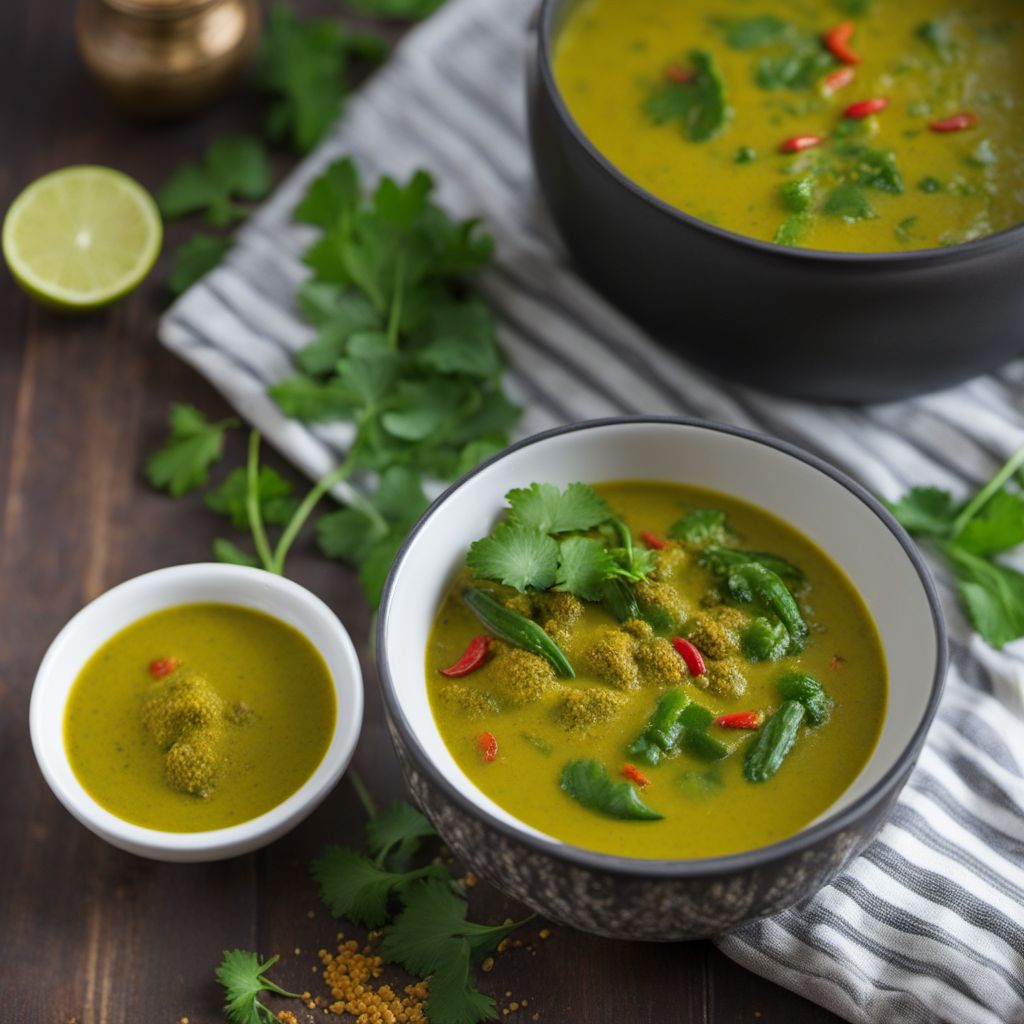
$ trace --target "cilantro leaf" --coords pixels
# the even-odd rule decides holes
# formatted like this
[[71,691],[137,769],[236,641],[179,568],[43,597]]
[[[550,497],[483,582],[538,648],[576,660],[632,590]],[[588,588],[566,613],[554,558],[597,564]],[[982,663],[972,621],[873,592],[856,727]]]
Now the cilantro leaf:
[[780,39],[785,45],[760,58],[755,67],[755,81],[760,88],[771,91],[780,89],[799,90],[811,88],[822,74],[837,66],[837,61],[823,46],[818,35],[795,33]]
[[178,168],[158,192],[157,201],[164,218],[172,219],[203,210],[209,223],[215,226],[223,226],[246,215],[247,211],[233,202],[235,198],[254,200],[262,198],[269,190],[271,179],[269,164],[263,147],[257,139],[246,136],[220,138],[207,148],[201,163],[185,164]]
[[231,418],[210,424],[194,406],[177,404],[172,407],[169,421],[170,433],[166,444],[147,459],[145,467],[147,478],[153,487],[167,491],[172,497],[179,497],[207,482],[209,467],[222,456],[225,434],[227,430],[237,425],[237,420]]
[[728,21],[725,25],[725,38],[728,45],[737,50],[751,50],[776,40],[791,31],[791,24],[771,15],[765,15]]
[[478,991],[471,982],[469,973],[470,955],[469,942],[463,941],[452,958],[429,978],[429,996],[423,1005],[429,1020],[434,1024],[480,1024],[480,1022],[499,1019],[493,999]]
[[285,414],[307,422],[319,422],[349,417],[355,403],[353,393],[338,380],[319,381],[302,373],[277,382],[268,389],[271,397]]
[[957,545],[970,553],[983,556],[1001,553],[1024,543],[1024,497],[1019,493],[1002,490],[997,492],[965,526],[956,538]]
[[378,61],[386,54],[387,45],[380,37],[350,34],[341,23],[332,19],[299,19],[286,3],[277,3],[271,8],[261,48],[259,78],[260,85],[272,98],[266,122],[267,135],[274,141],[287,144],[300,153],[308,152],[323,136],[339,117],[347,90],[345,76],[351,56]]
[[954,544],[946,543],[942,548],[951,562],[972,624],[985,641],[997,650],[1024,635],[1024,575],[1013,569],[972,553]]
[[360,205],[362,196],[358,169],[351,157],[345,157],[332,163],[311,184],[306,194],[295,209],[294,217],[297,221],[328,228],[353,215]]
[[478,578],[495,580],[524,592],[529,589],[546,590],[555,583],[559,563],[560,549],[556,541],[536,528],[514,520],[499,524],[489,536],[472,543],[467,556],[467,564]]
[[555,533],[590,529],[607,520],[612,515],[609,506],[590,486],[580,483],[572,483],[561,493],[555,485],[533,483],[528,488],[512,490],[505,495],[510,508],[509,517],[512,522],[546,533]]
[[374,520],[363,510],[353,507],[347,507],[322,515],[316,523],[316,535],[319,548],[326,556],[358,564],[364,561],[377,541],[383,536]]
[[957,508],[949,492],[935,487],[915,487],[895,503],[885,502],[888,509],[902,526],[909,532],[916,535],[947,536],[951,529],[957,513]]
[[878,216],[860,183],[853,181],[846,181],[832,188],[822,204],[821,209],[827,215],[836,217],[848,223],[853,223],[863,220],[876,218]]
[[359,566],[359,577],[369,604],[374,608],[379,604],[387,576],[405,536],[399,532],[391,532],[373,545]]
[[379,17],[406,20],[419,20],[427,17],[439,8],[445,0],[349,0],[349,5],[364,14]]
[[248,554],[231,541],[223,538],[216,538],[212,544],[214,559],[219,562],[256,568],[260,568],[260,562],[256,557]]
[[[259,472],[257,486],[262,519],[265,524],[283,526],[289,521],[296,510],[298,502],[292,495],[293,488],[291,483],[270,467],[262,467]],[[211,510],[230,517],[233,525],[242,529],[248,528],[249,522],[247,507],[247,474],[245,468],[237,468],[231,472],[220,486],[206,495],[205,503]]]
[[571,537],[560,542],[560,557],[554,589],[567,592],[589,601],[601,601],[604,595],[603,585],[606,580],[617,574],[618,564],[603,542],[593,538]]
[[694,509],[671,525],[667,533],[671,538],[687,543],[699,544],[710,543],[720,544],[725,540],[727,529],[726,515],[720,509]]
[[383,869],[367,858],[347,847],[329,846],[321,857],[313,862],[311,872],[319,887],[321,898],[334,917],[345,917],[368,928],[380,928],[388,920],[388,903],[393,893],[417,879],[429,877],[445,880],[449,877],[444,866],[434,864],[408,872],[393,872]]
[[418,348],[416,359],[419,365],[443,374],[459,374],[486,379],[494,376],[500,371],[501,363],[496,343],[493,313],[479,297],[471,297],[463,301],[435,304],[417,336]]
[[456,894],[447,880],[427,879],[413,883],[402,893],[403,909],[385,930],[381,950],[382,956],[390,962],[398,963],[415,975],[426,976],[438,970],[457,953],[463,941],[468,943],[471,956],[475,959],[482,957],[505,937],[525,922],[489,926],[467,921],[468,904],[462,896]]
[[206,234],[199,233],[178,247],[175,253],[173,269],[167,281],[168,289],[175,295],[179,295],[219,264],[232,245],[231,240]]
[[277,1020],[272,1011],[257,998],[261,992],[266,991],[290,998],[299,998],[298,994],[286,991],[265,977],[265,973],[280,959],[276,955],[263,962],[252,952],[236,949],[231,951],[225,950],[221,964],[216,969],[216,978],[225,990],[224,1012],[230,1024],[269,1024]]
[[687,59],[694,76],[682,82],[666,79],[658,83],[648,97],[644,105],[645,112],[657,125],[678,119],[686,137],[693,142],[704,142],[718,135],[732,115],[726,101],[724,82],[713,56],[706,50],[691,50]]
[[366,828],[367,842],[377,864],[390,866],[394,870],[405,870],[418,851],[423,841],[436,835],[430,823],[420,812],[404,801],[396,801],[368,821]]

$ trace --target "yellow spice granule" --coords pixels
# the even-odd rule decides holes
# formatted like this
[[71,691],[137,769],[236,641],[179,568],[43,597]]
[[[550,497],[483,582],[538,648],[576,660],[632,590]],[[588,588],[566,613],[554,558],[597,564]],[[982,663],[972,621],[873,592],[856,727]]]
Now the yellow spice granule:
[[277,1015],[277,1020],[285,1024],[299,1024],[298,1020],[292,1011],[281,1009]]
[[422,981],[406,986],[400,997],[389,984],[383,983],[375,986],[371,983],[382,974],[384,963],[371,944],[362,947],[354,940],[339,942],[336,954],[320,949],[319,954],[323,967],[323,977],[334,1000],[329,1007],[330,1012],[340,1016],[347,1013],[353,1016],[358,1024],[427,1024],[423,1004],[429,993],[427,983]]

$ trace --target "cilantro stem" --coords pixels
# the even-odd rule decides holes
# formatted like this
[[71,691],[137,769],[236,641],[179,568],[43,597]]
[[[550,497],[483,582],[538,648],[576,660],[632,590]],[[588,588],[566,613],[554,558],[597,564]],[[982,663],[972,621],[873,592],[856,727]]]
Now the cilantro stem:
[[1000,470],[982,490],[963,508],[954,521],[951,531],[951,535],[954,540],[960,535],[967,525],[981,510],[984,506],[1011,478],[1024,464],[1024,446],[1021,446],[1009,459]]
[[386,333],[391,348],[397,348],[399,331],[404,299],[404,264],[400,256],[397,263],[395,278],[395,288],[390,309]]
[[350,766],[347,773],[347,776],[350,782],[365,810],[369,819],[377,818],[378,810],[375,802],[358,771]]
[[248,449],[246,503],[247,513],[257,555],[266,570],[281,573],[276,567],[262,519],[259,490],[259,463],[260,435],[258,431],[254,430],[250,433]]

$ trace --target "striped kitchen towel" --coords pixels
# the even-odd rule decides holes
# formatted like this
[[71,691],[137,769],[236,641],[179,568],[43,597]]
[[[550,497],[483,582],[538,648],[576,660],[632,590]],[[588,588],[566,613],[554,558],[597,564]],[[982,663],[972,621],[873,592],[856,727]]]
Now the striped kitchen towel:
[[[161,341],[211,380],[249,421],[310,476],[319,476],[340,458],[352,436],[346,424],[309,427],[283,417],[266,397],[266,386],[292,372],[292,354],[313,337],[291,301],[305,271],[297,256],[310,241],[310,229],[293,223],[290,214],[309,181],[342,154],[352,154],[367,176],[388,173],[402,178],[423,166],[437,177],[440,202],[460,217],[481,216],[497,239],[497,258],[481,284],[500,317],[500,337],[509,362],[509,391],[527,409],[519,431],[524,435],[562,422],[612,414],[653,413],[696,415],[773,433],[819,453],[882,496],[894,497],[915,483],[936,484],[964,494],[1024,442],[1024,361],[945,393],[873,408],[809,406],[711,379],[659,347],[585,285],[572,269],[542,209],[532,174],[525,135],[523,70],[534,0],[449,0],[442,11],[410,34],[387,65],[354,98],[342,123],[245,225],[228,260],[175,303],[160,324]],[[892,820],[848,872],[808,902],[718,940],[722,950],[744,965],[856,1022],[1024,1023],[1024,644],[997,655],[972,633],[958,608],[952,580],[935,565],[952,641],[952,671],[940,715]]]

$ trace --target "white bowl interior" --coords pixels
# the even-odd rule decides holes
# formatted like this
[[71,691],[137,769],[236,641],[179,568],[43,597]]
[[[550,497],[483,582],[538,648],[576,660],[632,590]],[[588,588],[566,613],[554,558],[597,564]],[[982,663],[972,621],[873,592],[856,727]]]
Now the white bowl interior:
[[[82,609],[57,636],[43,659],[32,692],[30,723],[33,747],[41,769],[54,794],[79,821],[113,844],[135,853],[165,860],[209,860],[250,851],[283,834],[300,821],[330,791],[345,770],[359,736],[364,706],[360,665],[351,640],[336,616],[320,599],[293,582],[256,569],[211,563],[178,566],[145,574],[113,588]],[[210,602],[253,608],[281,620],[301,632],[321,654],[332,677],[337,705],[335,728],[326,753],[309,779],[290,798],[259,817],[222,829],[192,833],[164,832],[127,823],[99,805],[78,781],[68,761],[63,740],[64,709],[71,688],[84,663],[111,637],[145,615],[179,605]]]
[[878,745],[860,775],[818,821],[828,820],[866,792],[886,774],[912,739],[926,712],[941,649],[924,585],[898,539],[872,510],[844,485],[801,459],[753,440],[704,427],[674,423],[640,422],[594,425],[549,437],[511,452],[467,480],[427,519],[397,566],[383,640],[398,702],[420,743],[440,772],[481,809],[524,832],[557,845],[558,841],[517,820],[484,794],[466,777],[445,746],[431,712],[425,686],[424,655],[433,618],[448,585],[463,561],[468,543],[490,531],[508,490],[538,481],[564,486],[572,481],[657,480],[702,486],[732,495],[771,512],[808,536],[838,563],[861,594],[879,630],[888,662],[890,690],[886,717]]

